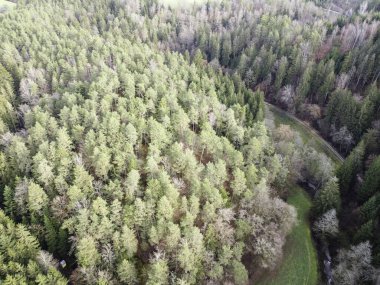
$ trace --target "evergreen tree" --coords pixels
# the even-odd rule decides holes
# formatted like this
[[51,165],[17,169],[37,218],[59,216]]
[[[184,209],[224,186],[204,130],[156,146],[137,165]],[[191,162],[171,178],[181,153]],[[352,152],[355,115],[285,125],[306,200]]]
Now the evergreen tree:
[[366,221],[370,220],[371,219],[375,219],[378,215],[380,212],[380,193],[377,193],[377,194],[373,196],[364,203],[360,208],[360,212],[363,220]]
[[286,76],[286,72],[288,67],[288,61],[286,57],[282,57],[279,63],[278,69],[276,73],[275,85],[275,89],[277,93],[280,89]]
[[232,51],[231,38],[227,36],[222,39],[221,54],[221,59],[220,61],[222,65],[227,66],[229,65],[230,58]]
[[313,212],[317,216],[319,216],[328,211],[328,210],[335,209],[339,211],[341,204],[340,197],[340,193],[338,183],[336,178],[331,178],[322,189],[318,191],[314,199],[313,208]]
[[37,239],[26,230],[25,226],[18,224],[16,224],[7,217],[1,209],[0,212],[0,270],[0,280],[7,284],[57,284],[62,285],[67,284],[67,281],[55,267],[50,265],[52,257],[47,258],[49,259],[48,269],[45,265],[42,258],[44,255],[40,249]]
[[362,185],[359,190],[359,196],[362,201],[364,201],[376,193],[380,193],[380,156],[378,156],[371,164],[367,171],[365,173],[364,180]]
[[374,229],[374,224],[373,220],[369,220],[369,221],[362,225],[361,226],[357,232],[355,233],[354,240],[357,242],[361,242],[365,241],[372,240],[374,235],[373,233]]
[[59,242],[57,232],[56,227],[53,221],[45,214],[44,217],[44,227],[46,232],[45,235],[45,240],[47,244],[48,250],[51,252],[56,252],[58,243]]
[[340,189],[344,195],[348,194],[355,181],[357,173],[362,169],[362,161],[364,153],[364,143],[360,143],[351,153],[340,167],[338,170],[337,174],[339,181]]
[[30,211],[32,212],[39,213],[46,204],[48,197],[44,190],[37,184],[33,183],[35,182],[30,182],[28,186],[28,206]]

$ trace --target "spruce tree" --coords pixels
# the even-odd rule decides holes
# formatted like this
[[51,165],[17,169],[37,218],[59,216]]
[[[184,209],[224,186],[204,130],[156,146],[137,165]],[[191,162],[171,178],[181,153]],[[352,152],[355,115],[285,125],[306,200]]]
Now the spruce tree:
[[56,226],[52,220],[53,219],[49,218],[45,213],[44,218],[45,238],[47,245],[49,251],[54,253],[55,251],[56,253],[58,242],[59,242],[57,232]]
[[365,172],[364,181],[362,185],[359,190],[359,196],[362,202],[363,201],[364,201],[376,193],[380,193],[380,156],[378,156],[371,164],[367,171]]
[[362,168],[362,163],[364,152],[364,144],[362,141],[351,153],[343,163],[338,170],[337,174],[339,181],[340,189],[344,195],[348,194],[351,189],[352,188],[357,176],[357,172],[358,174]]
[[339,187],[336,178],[331,178],[322,189],[317,192],[315,199],[314,197],[313,213],[317,216],[319,216],[332,209],[337,209],[335,210],[339,211],[341,204]]

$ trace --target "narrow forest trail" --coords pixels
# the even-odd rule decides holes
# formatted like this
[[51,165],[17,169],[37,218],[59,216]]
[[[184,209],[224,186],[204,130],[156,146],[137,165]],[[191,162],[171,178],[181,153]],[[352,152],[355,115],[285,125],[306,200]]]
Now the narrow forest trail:
[[[318,269],[318,256],[316,247],[312,238],[309,220],[309,213],[312,206],[312,201],[308,193],[302,188],[295,184],[291,184],[289,192],[291,193],[287,201],[291,205],[297,209],[298,219],[298,223],[288,237],[284,249],[284,255],[282,261],[274,271],[263,274],[262,278],[258,280],[257,284],[262,285],[280,285],[284,284],[301,285],[317,285],[321,278],[321,273]],[[344,159],[340,154],[311,127],[294,116],[269,103],[265,102],[265,122],[269,130],[284,124],[289,125],[295,132],[299,133],[303,143],[313,147],[316,151],[324,153],[328,157],[338,166]]]

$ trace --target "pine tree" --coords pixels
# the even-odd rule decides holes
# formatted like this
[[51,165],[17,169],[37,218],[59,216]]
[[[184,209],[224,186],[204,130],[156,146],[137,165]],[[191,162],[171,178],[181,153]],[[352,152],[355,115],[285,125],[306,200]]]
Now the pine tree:
[[369,199],[360,207],[360,211],[362,218],[363,221],[367,221],[371,219],[374,219],[379,215],[380,211],[380,192],[373,196]]
[[61,226],[58,231],[58,235],[57,248],[58,253],[61,258],[64,258],[68,256],[70,247],[68,237],[69,239],[69,236],[67,230]]
[[216,35],[210,35],[209,44],[209,59],[210,61],[214,59],[219,59],[220,50],[220,46],[218,36]]
[[56,226],[52,220],[45,214],[44,217],[45,236],[45,240],[47,244],[48,248],[49,251],[54,253],[55,252],[56,252],[59,240],[58,239]]
[[119,277],[119,279],[127,284],[137,284],[138,282],[137,275],[137,271],[134,265],[131,261],[124,259],[119,265],[117,270]]
[[39,185],[34,183],[35,182],[30,182],[28,186],[28,202],[29,210],[32,212],[40,212],[43,207],[47,206],[47,203],[48,197],[45,192]]
[[306,99],[308,95],[310,90],[311,78],[312,71],[313,67],[312,65],[308,65],[303,73],[296,91],[297,95],[297,99],[298,105]]
[[8,186],[5,186],[3,194],[3,201],[4,209],[5,213],[11,217],[13,217],[13,216],[15,213],[16,206],[14,200],[14,190],[12,190],[12,188]]
[[337,174],[339,181],[340,189],[344,195],[348,194],[355,181],[357,173],[359,173],[362,167],[362,163],[364,152],[364,144],[362,141],[351,153],[343,163],[338,170]]
[[341,68],[341,72],[348,73],[352,67],[353,57],[353,52],[351,51],[350,50],[344,58],[343,63]]
[[233,172],[233,176],[234,178],[232,182],[231,183],[231,187],[233,191],[233,195],[235,196],[239,196],[243,194],[246,190],[246,180],[245,173],[239,169],[235,169]]
[[324,106],[328,100],[328,96],[333,89],[334,88],[335,78],[335,74],[333,68],[329,71],[328,72],[323,83],[320,87],[318,91],[319,96],[318,97],[318,104],[322,106]]
[[193,62],[198,66],[201,66],[203,63],[204,58],[203,57],[202,53],[200,49],[197,49],[195,53],[193,58]]
[[148,276],[147,285],[164,284],[168,284],[169,273],[169,269],[167,263],[167,261],[158,257],[155,257],[150,267],[148,272]]
[[369,221],[362,225],[359,229],[355,234],[354,239],[357,242],[361,242],[365,241],[372,240],[373,236],[374,227],[374,223],[373,220],[369,220]]
[[326,119],[330,124],[330,125],[334,125],[336,129],[346,126],[349,132],[353,134],[355,141],[359,138],[361,133],[359,121],[360,111],[360,104],[354,98],[351,92],[347,90],[341,90],[337,89],[332,95],[327,106]]
[[16,114],[13,105],[15,100],[14,89],[14,81],[12,77],[4,67],[4,66],[0,64],[0,118],[3,122],[4,126],[0,129],[1,133],[5,133],[8,129],[14,129],[16,126]]
[[279,65],[278,69],[276,73],[275,86],[275,91],[278,92],[283,84],[284,78],[286,77],[286,73],[288,66],[288,61],[286,57],[282,57],[279,63]]
[[230,56],[232,51],[231,40],[231,38],[226,36],[227,37],[224,37],[222,41],[221,54],[221,59],[220,61],[222,65],[227,66],[228,66],[230,60]]
[[365,174],[363,183],[359,190],[359,196],[362,202],[363,201],[364,201],[376,193],[380,193],[380,156],[378,156],[371,164]]
[[81,266],[86,267],[96,266],[100,259],[100,255],[98,251],[96,246],[96,242],[93,237],[87,236],[79,240],[77,254],[78,262]]
[[241,262],[234,260],[232,264],[232,274],[235,282],[234,283],[234,284],[241,285],[247,284],[248,280],[248,273],[245,267]]
[[326,184],[316,195],[313,202],[313,211],[317,217],[318,216],[319,216],[328,211],[328,210],[335,209],[339,211],[341,204],[339,187],[336,178],[331,178]]

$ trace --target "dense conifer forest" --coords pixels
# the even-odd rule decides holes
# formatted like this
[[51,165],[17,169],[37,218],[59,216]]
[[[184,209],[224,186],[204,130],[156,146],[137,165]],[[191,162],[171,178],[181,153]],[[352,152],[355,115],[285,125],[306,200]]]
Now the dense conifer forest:
[[[378,1],[235,0],[193,1],[180,5],[175,1],[147,0],[23,0],[11,2],[0,0],[0,284],[261,284],[258,276],[275,273],[286,258],[286,241],[301,219],[299,210],[289,201],[295,184],[302,186],[312,203],[310,214],[304,216],[314,237],[310,242],[319,252],[318,282],[340,284],[373,284],[380,276],[380,5]],[[304,139],[291,125],[283,124],[270,127],[263,122],[267,112],[264,101],[270,102],[300,119],[330,143],[346,159],[340,164]]]

